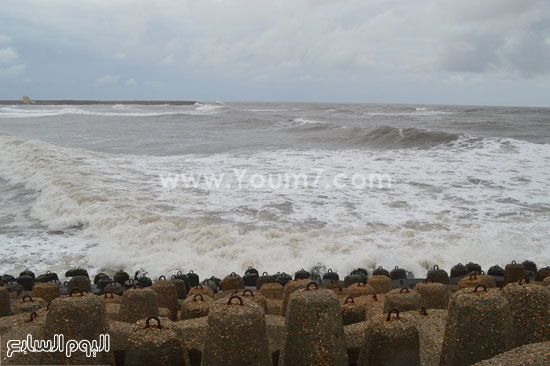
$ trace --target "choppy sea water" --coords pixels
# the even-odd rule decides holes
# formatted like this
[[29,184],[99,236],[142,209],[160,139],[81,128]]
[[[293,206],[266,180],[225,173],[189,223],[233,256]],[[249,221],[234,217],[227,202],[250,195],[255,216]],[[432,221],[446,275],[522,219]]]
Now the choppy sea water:
[[222,275],[254,266],[263,271],[293,271],[322,264],[344,273],[356,267],[402,266],[421,276],[433,263],[448,268],[458,262],[478,261],[483,267],[528,259],[550,266],[550,109],[438,106],[262,103],[206,103],[189,106],[94,105],[90,106],[0,106],[0,273],[18,273],[24,269],[62,271],[77,265],[96,271],[147,269],[152,276],[191,269],[203,275]]

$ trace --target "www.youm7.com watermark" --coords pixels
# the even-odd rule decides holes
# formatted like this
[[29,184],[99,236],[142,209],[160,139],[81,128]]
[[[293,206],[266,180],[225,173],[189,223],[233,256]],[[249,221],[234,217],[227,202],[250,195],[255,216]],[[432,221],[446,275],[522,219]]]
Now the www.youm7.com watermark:
[[312,169],[306,172],[253,173],[246,169],[233,169],[229,173],[221,172],[179,173],[159,173],[159,180],[162,187],[167,190],[174,190],[180,188],[187,189],[191,188],[212,190],[219,189],[261,189],[278,190],[323,188],[328,189],[377,189],[391,188],[392,180],[390,175],[378,173],[344,173],[326,174],[323,169]]

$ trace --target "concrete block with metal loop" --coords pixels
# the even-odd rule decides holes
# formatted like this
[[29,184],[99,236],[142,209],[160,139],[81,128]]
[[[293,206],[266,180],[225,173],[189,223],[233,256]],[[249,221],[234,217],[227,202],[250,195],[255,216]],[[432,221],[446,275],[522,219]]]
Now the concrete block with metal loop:
[[343,325],[347,325],[365,321],[366,317],[365,316],[366,311],[364,306],[360,303],[356,303],[353,296],[348,296],[345,298],[340,300]]
[[358,297],[371,295],[376,293],[373,287],[365,282],[359,282],[353,284],[348,287],[344,288],[344,292],[346,296],[349,296]]
[[114,274],[113,279],[116,283],[118,283],[123,286],[126,284],[124,283],[130,279],[130,278],[129,274],[123,270],[119,270]]
[[478,285],[482,285],[486,288],[496,288],[496,281],[494,277],[482,274],[477,274],[473,273],[461,279],[458,283],[458,289],[469,288],[474,288],[478,286]]
[[234,295],[227,299],[220,299],[213,304],[208,317],[208,326],[205,338],[201,366],[232,365],[246,365],[271,366],[272,362],[266,328],[265,314],[259,305],[251,301],[243,301],[241,297]]
[[186,275],[189,280],[190,287],[193,287],[199,285],[200,281],[199,276],[192,270],[190,270]]
[[33,288],[33,296],[41,298],[47,303],[51,302],[54,299],[61,296],[60,291],[59,285],[57,283],[53,283],[49,282],[50,283],[37,283]]
[[508,350],[513,346],[512,335],[512,319],[509,304],[499,290],[488,291],[484,285],[479,285],[475,288],[465,288],[456,292],[451,298],[440,360],[440,366],[463,366],[470,365],[476,362],[490,358],[497,354]]
[[38,283],[57,282],[59,281],[58,275],[49,271],[48,271],[44,274],[40,275],[35,278],[35,282]]
[[205,285],[199,285],[194,287],[193,287],[189,293],[189,296],[193,296],[197,294],[200,294],[214,298],[214,292],[209,286]]
[[438,265],[437,264],[427,271],[427,278],[430,278],[433,282],[438,283],[445,284],[449,284],[450,282],[448,273],[443,269],[440,269]]
[[178,299],[184,300],[187,296],[187,288],[185,283],[186,282],[181,279],[176,278],[175,275],[172,275],[170,281],[176,288],[177,295]]
[[[54,299],[49,305],[49,309],[46,316],[44,340],[53,340],[56,335],[63,334],[65,339],[78,342],[83,340],[90,341],[96,340],[101,343],[101,338],[107,333],[105,303],[101,298],[90,293],[85,293],[81,290],[76,288],[70,292],[68,296]],[[75,350],[68,359],[64,352],[42,352],[39,364],[53,364],[76,365],[80,364],[97,365],[114,364],[114,357],[111,351],[107,352],[108,348],[97,353],[95,357],[87,357],[86,353],[80,350]]]
[[272,283],[267,283],[263,284],[260,290],[259,290],[266,298],[271,299],[279,300],[283,300],[284,291],[284,287],[280,284],[276,282]]
[[221,283],[221,287],[224,292],[228,291],[244,289],[245,287],[242,277],[234,272],[232,272],[232,273],[224,278]]
[[[275,276],[274,275],[270,275],[266,272],[263,272],[261,276],[258,279],[256,283],[256,287],[259,291],[265,283],[278,283]],[[281,286],[285,286],[283,285],[281,284]]]
[[290,281],[292,280],[292,276],[284,272],[280,273],[281,272],[277,272],[277,273],[275,276],[277,282],[284,286]]
[[514,330],[512,334],[515,347],[530,343],[550,341],[550,291],[546,288],[532,282],[528,279],[523,279],[517,282],[507,284],[502,290],[502,294],[509,302]]
[[373,288],[375,293],[378,294],[383,294],[387,293],[393,289],[392,281],[389,276],[383,275],[373,275],[368,281],[367,283]]
[[157,299],[159,307],[169,309],[170,313],[169,318],[173,321],[175,321],[177,317],[177,312],[179,311],[180,307],[178,300],[177,291],[176,287],[171,281],[167,280],[165,276],[161,276],[158,281],[157,281],[152,285],[151,289],[157,293]]
[[295,273],[294,279],[297,280],[299,280],[310,279],[311,275],[310,272],[309,272],[302,268],[302,269],[296,272]]
[[10,316],[12,315],[11,304],[10,295],[8,289],[4,287],[0,287],[0,317]]
[[68,270],[65,274],[65,277],[67,277],[84,276],[89,278],[89,274],[88,274],[87,270],[80,267],[79,267]]
[[458,263],[458,264],[454,266],[451,268],[450,277],[452,278],[461,277],[467,275],[469,272],[466,266],[465,267],[462,263]]
[[189,366],[189,360],[183,347],[183,338],[180,330],[167,319],[155,317],[148,317],[148,318],[137,322],[130,332],[125,357],[124,364],[134,366],[170,366],[174,365]]
[[181,308],[181,320],[193,319],[206,316],[209,314],[210,308],[214,301],[211,297],[200,294],[196,294],[192,296],[188,296],[182,303]]
[[365,339],[362,346],[357,365],[360,366],[396,366],[400,365],[415,366],[420,366],[420,356],[419,335],[417,330],[411,321],[400,317],[398,309],[393,309],[387,313],[387,316],[378,317],[368,324],[365,334]]
[[249,266],[245,272],[244,276],[243,277],[244,286],[255,287],[257,282],[259,275],[258,271],[254,268],[250,266]]
[[123,322],[133,323],[141,319],[145,319],[149,317],[158,317],[159,313],[158,296],[156,292],[148,288],[147,289],[143,289],[136,285],[136,287],[125,291],[122,297],[121,301],[119,319]]
[[407,278],[407,274],[406,270],[397,266],[395,266],[395,267],[390,273],[390,277],[392,281],[398,280],[405,279]]
[[390,275],[389,271],[388,271],[381,266],[380,266],[373,271],[373,276],[377,275],[381,275],[385,276],[389,278],[390,276]]
[[537,272],[536,281],[543,281],[545,278],[550,277],[550,266],[549,266],[542,268]]
[[85,276],[73,276],[69,282],[68,285],[68,293],[70,293],[72,289],[78,288],[79,289],[85,291],[91,292],[91,283],[89,277]]
[[387,313],[391,310],[396,309],[401,312],[412,310],[420,309],[422,306],[422,297],[418,291],[405,288],[401,288],[399,289],[395,289],[386,294],[383,311]]
[[39,314],[33,312],[24,316],[24,319],[19,319],[15,321],[12,328],[1,336],[2,343],[0,347],[2,352],[2,365],[36,365],[40,364],[40,352],[14,352],[11,357],[7,357],[8,341],[13,341],[17,340],[22,341],[26,340],[30,337],[34,340],[43,340],[45,333],[44,325],[45,321],[45,315],[43,312]]
[[488,275],[493,276],[504,277],[504,269],[498,265],[493,265],[495,266],[490,267],[487,273]]
[[436,282],[432,282],[431,276],[425,280],[415,285],[414,289],[419,292],[422,298],[421,303],[424,308],[429,309],[447,309],[450,297],[448,288],[444,284]]
[[31,291],[34,285],[34,279],[32,276],[23,274],[25,275],[21,275],[14,280],[18,283],[18,284],[22,286],[25,291]]
[[286,315],[285,324],[287,334],[280,358],[282,365],[287,366],[331,365],[338,366],[347,366],[348,362],[341,311],[336,295],[331,290],[320,289],[315,282],[310,282],[306,288],[293,292],[290,296]]
[[47,304],[43,299],[36,297],[33,298],[29,295],[24,295],[19,302],[13,304],[12,309],[14,314],[29,313],[37,312],[41,309],[46,308]]
[[504,280],[504,285],[505,285],[509,283],[516,282],[522,279],[526,276],[525,269],[524,265],[516,263],[516,261],[512,261],[511,263],[506,265],[505,267]]
[[285,316],[290,296],[292,293],[301,289],[305,289],[307,285],[312,281],[306,279],[304,280],[294,280],[290,281],[284,286],[283,299],[282,308],[282,312],[283,316]]

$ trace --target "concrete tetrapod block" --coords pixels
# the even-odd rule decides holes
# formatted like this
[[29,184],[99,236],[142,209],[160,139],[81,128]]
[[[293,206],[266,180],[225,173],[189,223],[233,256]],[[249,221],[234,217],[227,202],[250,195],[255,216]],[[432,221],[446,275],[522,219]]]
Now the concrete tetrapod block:
[[393,288],[392,284],[392,280],[387,276],[383,275],[373,275],[368,281],[367,283],[373,288],[375,293],[378,294],[385,294],[392,290]]
[[546,366],[550,365],[550,342],[539,342],[541,343],[528,344],[500,354],[490,359],[476,363],[472,366],[502,366],[506,365],[521,366]]
[[306,288],[306,286],[312,281],[307,279],[306,279],[304,280],[292,280],[286,283],[284,287],[283,299],[282,308],[282,315],[285,316],[288,303],[290,296],[293,292]]
[[444,335],[447,316],[447,310],[437,309],[423,309],[419,311],[416,310],[400,313],[400,317],[410,320],[417,329],[419,334],[420,348],[420,357],[422,366],[438,366],[439,364],[441,351]]
[[374,288],[370,285],[363,282],[358,282],[360,283],[355,283],[343,289],[345,295],[348,296],[358,297],[371,295],[375,293],[375,292]]
[[138,366],[169,366],[176,365],[189,366],[189,361],[183,347],[183,337],[180,329],[176,326],[167,318],[150,317],[139,321],[133,326],[128,338],[128,346],[125,356],[125,365]]
[[223,292],[234,290],[244,289],[245,287],[242,277],[234,272],[232,272],[232,273],[224,278],[221,283],[221,287]]
[[173,275],[171,280],[170,280],[176,287],[178,299],[185,299],[187,296],[187,288],[184,280],[175,278]]
[[364,305],[360,303],[356,303],[353,296],[349,296],[344,299],[340,299],[342,318],[344,326],[356,323],[365,321],[366,317],[366,313]]
[[420,294],[422,298],[421,303],[424,308],[429,309],[447,309],[450,297],[448,288],[444,284],[435,282],[431,282],[421,282],[417,284],[414,288]]
[[550,277],[545,277],[543,281],[542,280],[543,286],[544,286],[550,289]]
[[430,278],[433,282],[445,284],[449,284],[450,282],[449,276],[447,272],[445,270],[441,269],[440,269],[438,265],[434,265],[432,269],[428,270],[427,274],[427,278]]
[[527,279],[523,279],[516,283],[508,283],[502,290],[502,294],[509,302],[514,330],[512,334],[515,347],[530,343],[550,341],[550,292],[547,288],[533,283]]
[[265,314],[261,307],[254,302],[243,302],[241,297],[235,295],[227,299],[220,299],[213,304],[208,315],[208,327],[205,339],[205,345],[201,365],[206,366],[231,365],[248,365],[271,366],[272,362],[267,335]]
[[173,321],[177,320],[176,319],[177,313],[180,307],[178,302],[177,289],[175,285],[171,281],[167,280],[159,280],[152,285],[151,289],[157,293],[157,299],[159,307],[163,307],[169,309],[171,313],[169,318]]
[[374,318],[367,327],[365,336],[357,364],[359,366],[389,366],[397,365],[420,366],[420,356],[419,335],[417,330],[411,321],[399,317],[399,310],[393,309],[385,316]]
[[45,331],[44,325],[46,316],[42,311],[39,316],[36,312],[29,314],[25,314],[25,320],[22,319],[14,323],[12,328],[2,336],[1,351],[2,350],[0,364],[3,365],[36,365],[40,363],[40,352],[16,352],[11,355],[11,357],[7,357],[7,342],[13,340],[25,340],[29,336],[31,336],[33,340],[40,340],[44,339]]
[[526,274],[524,265],[516,263],[516,261],[512,261],[511,263],[506,265],[505,267],[504,280],[504,285],[508,284],[509,283],[516,282],[524,278]]
[[278,283],[275,275],[268,275],[267,271],[266,273],[265,271],[258,279],[256,283],[256,289],[260,291],[264,284],[271,283]]
[[43,299],[36,297],[33,298],[29,295],[24,295],[21,300],[12,305],[12,310],[15,314],[24,313],[31,313],[36,312],[42,308],[46,308],[47,304]]
[[199,285],[194,287],[190,290],[189,295],[191,297],[197,294],[200,294],[212,297],[213,299],[214,295],[214,292],[209,286],[205,285]]
[[180,320],[184,320],[198,318],[203,317],[208,315],[210,308],[214,301],[211,297],[200,294],[196,294],[188,297],[182,302]]
[[272,283],[267,283],[263,284],[260,290],[260,291],[266,298],[271,299],[279,300],[283,300],[284,291],[284,287],[279,283],[276,282]]
[[395,289],[386,294],[383,311],[387,314],[391,310],[396,309],[401,312],[418,309],[422,308],[422,298],[420,294],[415,290],[411,290],[407,288],[401,288],[399,289]]
[[8,316],[12,316],[10,295],[8,289],[4,287],[0,287],[0,317]]
[[69,282],[68,287],[68,293],[69,293],[74,289],[76,288],[85,291],[91,292],[91,283],[89,278],[85,276],[73,276]]
[[469,365],[482,360],[490,358],[499,353],[509,350],[513,343],[511,334],[512,330],[512,319],[509,304],[499,290],[488,291],[482,284],[473,289],[467,288],[458,291],[451,297],[440,361],[440,365],[456,366]]
[[134,288],[135,289],[130,289],[124,292],[121,302],[119,320],[123,322],[135,323],[136,321],[150,317],[158,317],[159,313],[158,296],[156,292],[150,289],[146,289]]
[[287,366],[325,365],[348,366],[348,359],[346,349],[343,325],[341,312],[337,297],[331,290],[319,289],[315,282],[310,282],[306,288],[293,292],[290,296],[285,322],[287,335],[285,341],[280,360],[282,365]]
[[458,289],[469,288],[474,288],[478,286],[478,285],[482,285],[486,288],[496,288],[496,280],[491,276],[480,274],[475,274],[473,273],[461,279],[458,284]]
[[54,299],[61,296],[60,291],[59,285],[55,283],[37,283],[33,288],[33,296],[42,298],[46,303],[50,302]]
[[[98,341],[101,345],[101,340],[107,332],[107,325],[105,307],[104,301],[99,297],[88,293],[84,293],[78,289],[73,289],[68,296],[55,299],[50,303],[46,318],[44,339],[53,341],[56,335],[62,334],[67,342],[69,340],[80,341],[84,340],[91,341]],[[114,364],[114,357],[112,351],[106,352],[105,348],[93,357],[87,357],[86,353],[79,350],[72,353],[70,357],[67,357],[65,352],[42,352],[39,364],[88,365],[95,365]]]

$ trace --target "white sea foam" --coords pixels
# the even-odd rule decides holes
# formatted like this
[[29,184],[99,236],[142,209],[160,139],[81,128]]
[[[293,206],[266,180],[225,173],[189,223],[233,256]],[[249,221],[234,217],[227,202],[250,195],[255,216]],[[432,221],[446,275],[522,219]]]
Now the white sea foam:
[[[38,192],[30,214],[50,230],[68,233],[49,236],[43,241],[24,238],[1,238],[4,260],[0,272],[20,270],[21,250],[33,252],[37,269],[51,269],[53,254],[64,265],[81,265],[97,270],[106,270],[146,268],[155,276],[179,269],[194,269],[204,275],[223,275],[252,265],[267,271],[290,271],[322,263],[343,272],[358,266],[366,267],[400,265],[422,276],[428,265],[437,263],[446,268],[459,261],[476,261],[485,266],[528,258],[541,263],[550,263],[548,214],[550,185],[550,147],[508,139],[471,141],[428,150],[361,151],[287,150],[227,154],[156,157],[113,155],[63,147],[0,135],[0,177]],[[343,173],[386,173],[392,176],[393,185],[390,189],[318,188],[293,191],[227,187],[218,190],[190,189],[163,190],[158,177],[162,172],[195,173],[222,172],[231,176],[233,169],[248,168],[249,173],[274,174],[287,171],[301,173],[305,167],[323,169],[327,176]]]
[[0,108],[0,118],[17,118],[50,117],[65,115],[80,115],[97,116],[120,117],[153,117],[175,115],[202,115],[219,113],[215,111],[223,106],[216,106],[206,105],[200,106],[193,110],[183,108],[176,110],[172,109],[168,110],[140,110],[134,107],[121,105],[115,105],[108,111],[102,111],[86,109],[85,107],[80,108],[71,106],[58,106],[58,108],[22,108],[8,107]]

